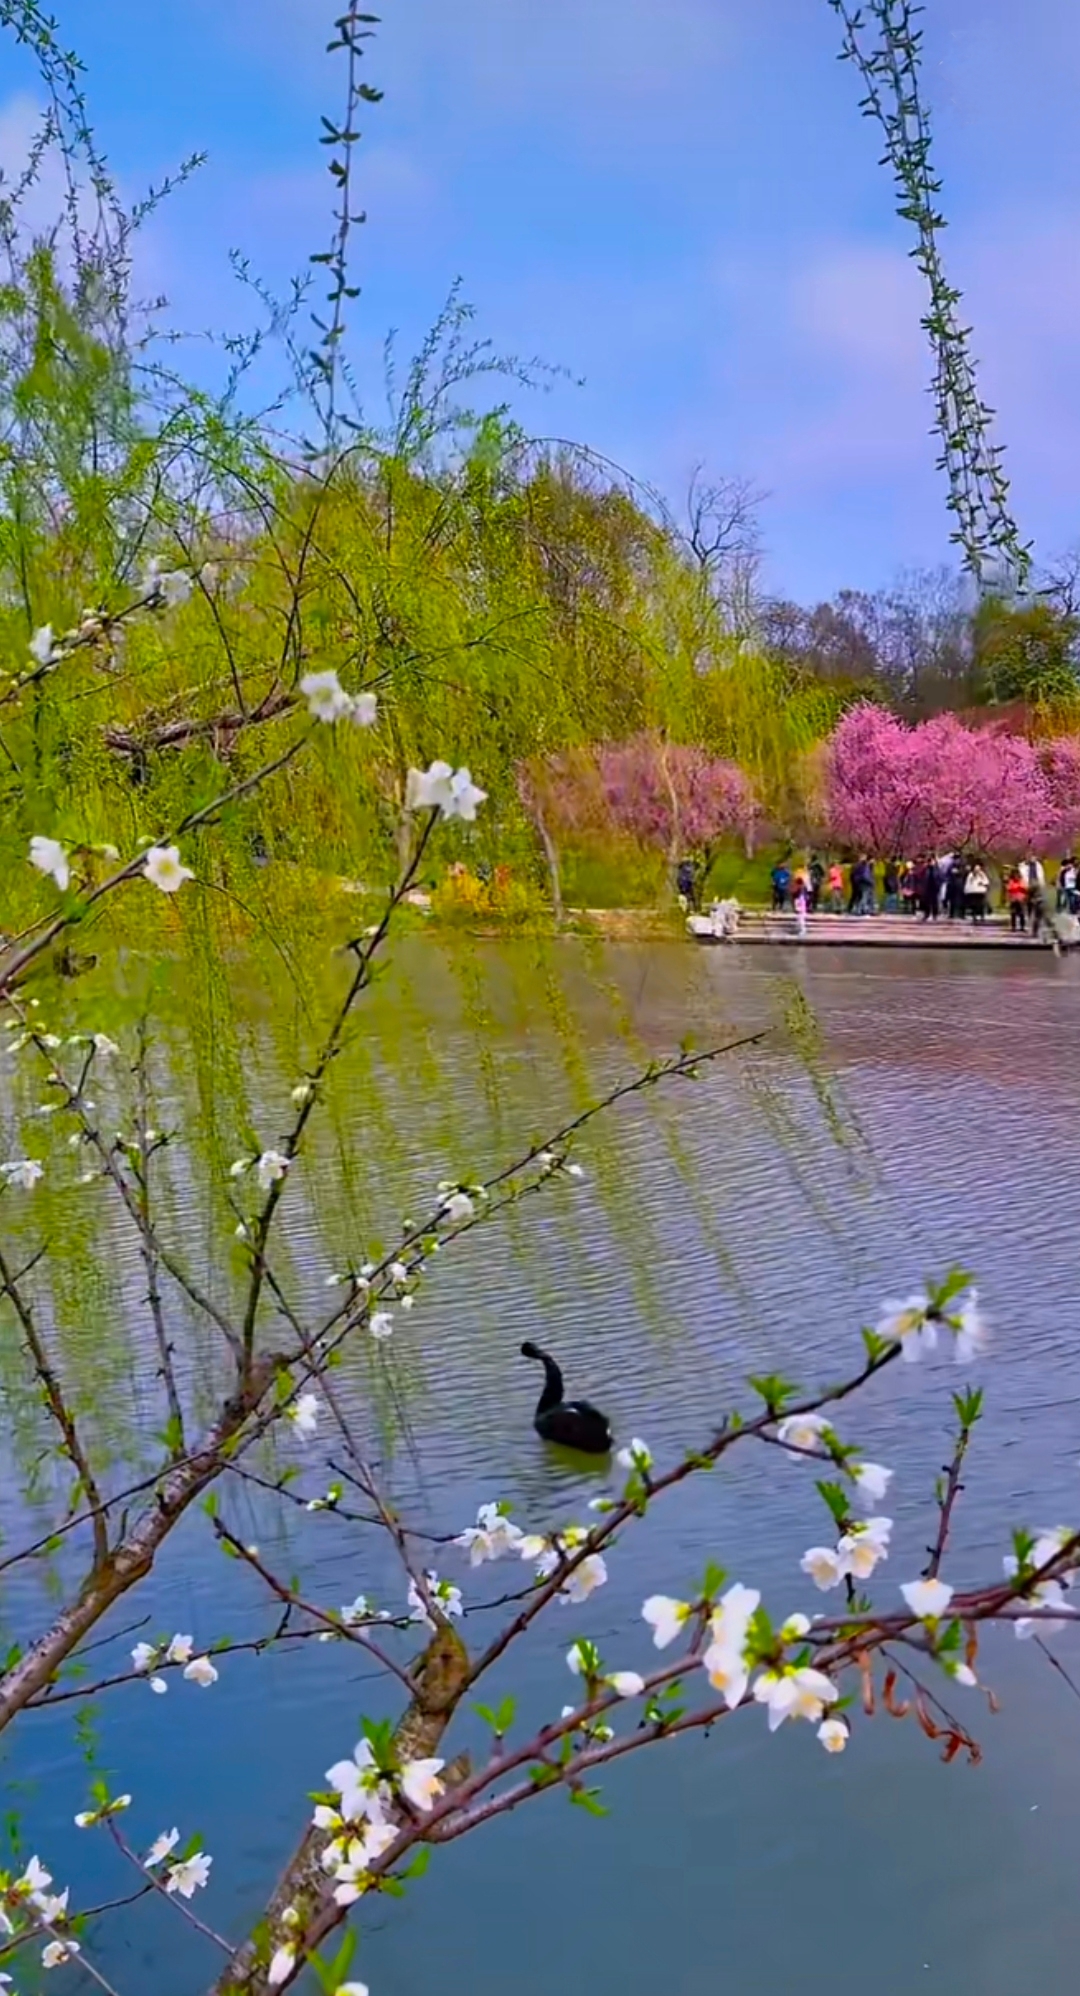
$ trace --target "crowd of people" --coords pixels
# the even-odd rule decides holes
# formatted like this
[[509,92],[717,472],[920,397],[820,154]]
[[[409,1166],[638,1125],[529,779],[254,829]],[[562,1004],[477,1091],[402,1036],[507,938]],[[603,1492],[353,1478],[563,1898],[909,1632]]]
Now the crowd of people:
[[[981,857],[955,853],[909,861],[891,860],[880,864],[865,854],[845,867],[813,855],[805,866],[778,860],[771,872],[773,912],[794,912],[801,926],[808,914],[823,911],[867,917],[878,912],[904,914],[927,922],[942,919],[984,924],[992,906],[992,879]],[[1012,930],[1038,935],[1050,923],[1052,912],[1080,916],[1080,868],[1073,855],[1057,868],[1053,903],[1044,864],[1033,854],[1002,873],[1003,898]]]

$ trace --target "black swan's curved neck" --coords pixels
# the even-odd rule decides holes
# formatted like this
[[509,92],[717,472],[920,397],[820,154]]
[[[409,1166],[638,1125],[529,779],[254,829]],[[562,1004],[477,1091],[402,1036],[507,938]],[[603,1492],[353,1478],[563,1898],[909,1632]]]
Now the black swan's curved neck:
[[545,1373],[545,1384],[536,1409],[538,1415],[548,1411],[563,1402],[564,1385],[562,1373],[556,1362],[548,1354],[537,1349],[536,1355],[543,1364]]

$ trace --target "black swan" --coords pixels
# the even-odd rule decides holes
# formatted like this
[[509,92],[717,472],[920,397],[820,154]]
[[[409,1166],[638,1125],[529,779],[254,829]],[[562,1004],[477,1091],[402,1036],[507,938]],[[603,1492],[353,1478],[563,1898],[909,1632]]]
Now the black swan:
[[534,1417],[534,1427],[542,1438],[586,1453],[607,1455],[612,1445],[611,1430],[606,1416],[586,1401],[563,1401],[563,1375],[554,1359],[529,1340],[521,1345],[521,1355],[544,1364],[545,1383]]

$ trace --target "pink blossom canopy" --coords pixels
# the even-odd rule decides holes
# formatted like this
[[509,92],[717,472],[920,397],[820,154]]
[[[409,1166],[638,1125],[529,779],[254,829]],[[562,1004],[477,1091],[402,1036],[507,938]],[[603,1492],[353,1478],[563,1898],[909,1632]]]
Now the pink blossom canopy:
[[825,758],[823,800],[825,827],[833,841],[881,856],[899,856],[959,849],[1015,856],[1027,850],[1051,851],[1068,843],[1080,827],[1080,743],[1070,740],[1039,744],[1020,736],[968,729],[949,713],[910,727],[873,704],[861,703],[846,713],[828,744]]
[[535,812],[538,802],[551,823],[573,833],[607,830],[665,850],[702,851],[728,833],[747,834],[757,813],[753,787],[738,766],[695,747],[668,743],[646,733],[620,743],[602,744],[589,754],[569,752],[547,758],[542,767],[519,774],[519,791],[527,808]]

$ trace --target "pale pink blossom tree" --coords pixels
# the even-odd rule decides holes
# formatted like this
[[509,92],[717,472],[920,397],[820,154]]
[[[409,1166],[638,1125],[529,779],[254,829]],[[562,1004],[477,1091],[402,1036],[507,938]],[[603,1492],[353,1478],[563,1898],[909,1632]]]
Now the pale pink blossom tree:
[[684,853],[696,857],[707,875],[722,839],[733,835],[749,840],[759,811],[752,783],[737,765],[694,746],[669,743],[654,734],[642,733],[623,742],[601,744],[591,751],[565,751],[519,771],[519,794],[547,849],[554,832],[579,838],[616,835],[663,852],[673,862]]

